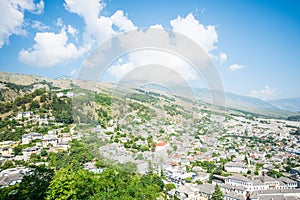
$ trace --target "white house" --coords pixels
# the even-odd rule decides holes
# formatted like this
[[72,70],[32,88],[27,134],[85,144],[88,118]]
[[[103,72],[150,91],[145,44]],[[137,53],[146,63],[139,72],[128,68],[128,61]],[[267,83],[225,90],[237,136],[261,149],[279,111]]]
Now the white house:
[[51,144],[52,145],[56,145],[58,143],[58,139],[56,135],[52,135],[46,134],[48,135],[44,135],[42,140],[43,146],[44,147],[45,147]]
[[195,200],[200,199],[199,190],[198,188],[191,186],[184,185],[180,185],[178,188],[174,189],[169,192],[168,193],[170,197],[176,196],[179,199],[191,200]]
[[239,174],[235,174],[226,178],[225,179],[225,184],[227,184],[235,186],[243,186],[247,188],[248,187],[252,186],[252,184],[251,180],[246,177],[242,176],[244,175]]
[[55,94],[57,95],[56,96],[59,98],[65,95],[64,94],[63,92],[59,92]]
[[225,164],[224,167],[227,172],[242,173],[247,173],[248,169],[248,168],[244,163],[238,162],[229,162]]
[[198,172],[196,177],[195,180],[200,180],[202,182],[208,181],[210,176],[210,174],[205,172]]
[[29,157],[33,154],[39,154],[41,150],[37,147],[29,147],[25,149],[24,148],[22,152],[24,157]]
[[61,142],[56,144],[55,144],[54,148],[58,150],[64,150],[64,151],[68,149],[70,146],[68,142]]
[[156,145],[155,151],[160,151],[164,149],[165,149],[170,146],[168,142],[158,142]]
[[268,190],[270,187],[271,186],[267,184],[261,180],[261,177],[259,177],[255,179],[250,179],[240,174],[235,174],[231,176],[225,178],[225,184],[231,185],[234,186],[240,186],[245,187],[247,191],[251,191]]
[[18,112],[17,117],[19,119],[24,118],[22,117],[26,118],[29,118],[33,116],[33,112],[31,111],[27,111],[25,112]]
[[10,157],[12,155],[13,151],[13,147],[11,146],[2,146],[1,148],[0,146],[0,151],[2,155],[2,157]]
[[40,133],[34,132],[30,132],[32,133],[24,134],[22,137],[22,144],[29,144],[30,142],[30,141],[38,139],[42,139],[42,137]]
[[69,91],[70,92],[67,92],[66,96],[69,97],[73,97],[74,95],[74,93]]
[[297,181],[292,180],[286,177],[281,177],[277,179],[279,180],[279,181],[283,183],[286,187],[288,189],[293,189],[297,188]]

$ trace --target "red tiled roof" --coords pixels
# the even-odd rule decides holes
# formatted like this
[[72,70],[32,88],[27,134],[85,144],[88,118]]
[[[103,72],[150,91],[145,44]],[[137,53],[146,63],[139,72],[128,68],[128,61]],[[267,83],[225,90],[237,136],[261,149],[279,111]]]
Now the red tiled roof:
[[175,166],[179,164],[176,162],[173,162],[169,163],[173,166]]
[[157,146],[164,146],[168,144],[168,142],[160,142],[155,145]]

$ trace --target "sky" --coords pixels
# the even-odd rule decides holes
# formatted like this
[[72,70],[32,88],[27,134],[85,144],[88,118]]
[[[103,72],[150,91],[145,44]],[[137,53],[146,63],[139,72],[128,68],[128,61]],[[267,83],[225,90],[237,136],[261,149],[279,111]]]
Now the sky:
[[[300,9],[300,1],[294,0],[230,0],[226,1],[216,0],[149,0],[145,1],[129,0],[109,0],[105,1],[93,0],[36,0],[0,0],[0,71],[39,75],[54,78],[61,76],[71,76],[76,77],[82,63],[95,47],[113,36],[123,32],[138,29],[153,27],[176,31],[188,37],[200,45],[211,57],[221,77],[225,90],[238,94],[260,98],[266,100],[283,98],[300,97]],[[133,64],[138,65],[138,61],[132,56],[133,60],[113,66],[113,70],[108,71],[112,77],[119,78],[121,72],[127,72]]]

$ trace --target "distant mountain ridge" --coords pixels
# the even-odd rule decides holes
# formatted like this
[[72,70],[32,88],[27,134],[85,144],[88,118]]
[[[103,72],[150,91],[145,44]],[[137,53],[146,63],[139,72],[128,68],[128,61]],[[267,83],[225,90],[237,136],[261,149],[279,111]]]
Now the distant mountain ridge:
[[[276,110],[280,110],[279,108],[269,103],[258,98],[256,98],[245,96],[239,95],[232,93],[228,92],[224,92],[224,94],[226,106],[237,108],[250,108],[257,109]],[[202,88],[196,88],[195,90],[194,88],[195,94],[199,99],[200,100],[208,102],[210,101],[210,94],[208,89]],[[215,92],[215,96],[220,97],[222,92]]]
[[[239,110],[242,110],[254,113],[261,113],[272,116],[273,114],[287,116],[294,116],[299,114],[300,108],[300,98],[283,99],[268,101],[264,101],[260,99],[246,96],[239,95],[232,93],[228,92],[214,91],[216,98],[220,98],[225,97],[225,105],[227,108],[231,108]],[[4,82],[10,82],[22,85],[35,84],[37,86],[41,83],[50,83],[61,88],[71,88],[71,84],[77,84],[81,81],[75,81],[78,79],[72,77],[64,76],[59,77],[55,79],[33,75],[29,75],[16,73],[0,72],[0,81],[3,82],[1,86],[1,91],[4,95],[4,88],[6,88]],[[211,95],[209,90],[205,88],[193,88],[194,96],[195,94],[196,99],[205,103],[211,103]],[[178,86],[178,91],[182,91],[181,95],[188,89]],[[115,84],[111,83],[100,83],[113,88]],[[90,83],[86,83],[86,87],[87,89]]]
[[289,98],[273,100],[269,100],[268,103],[281,109],[284,110],[295,112],[300,112],[300,97],[296,98]]
[[[298,114],[294,111],[290,111],[279,108],[278,107],[260,99],[246,96],[238,95],[233,93],[227,92],[221,93],[223,92],[218,91],[214,94],[218,99],[218,96],[226,98],[225,99],[225,108],[230,109],[241,111],[245,111],[246,113],[250,113],[260,115],[274,117],[285,118],[289,116],[294,116]],[[210,95],[210,91],[208,89],[202,88],[198,88],[193,90],[198,100],[203,102],[210,103],[211,103]],[[216,105],[219,106],[221,105]]]

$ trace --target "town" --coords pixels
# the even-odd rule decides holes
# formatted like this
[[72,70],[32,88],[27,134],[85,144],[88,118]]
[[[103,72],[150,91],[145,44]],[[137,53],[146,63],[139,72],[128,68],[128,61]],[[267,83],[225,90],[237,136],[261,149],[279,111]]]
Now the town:
[[[96,111],[98,116],[97,123],[87,121],[84,125],[68,118],[71,113],[59,113],[55,111],[55,102],[67,102],[73,99],[82,102],[91,92],[86,90],[76,90],[52,88],[44,89],[40,87],[34,90],[31,101],[20,103],[14,111],[4,112],[1,122],[0,163],[1,161],[0,184],[1,188],[8,187],[22,182],[23,175],[29,170],[24,163],[30,163],[36,165],[52,166],[51,156],[58,153],[68,151],[75,141],[80,141],[86,146],[93,147],[92,152],[93,158],[83,164],[85,169],[96,174],[102,172],[106,169],[96,164],[98,160],[105,159],[119,164],[134,163],[139,174],[146,174],[152,171],[161,177],[166,187],[165,197],[171,199],[214,199],[216,194],[221,194],[222,198],[227,200],[250,199],[300,199],[300,145],[299,122],[282,119],[253,115],[228,109],[225,113],[216,108],[208,108],[206,104],[186,102],[179,104],[178,98],[166,93],[160,94],[156,91],[136,90],[124,100],[119,97],[112,97],[101,88],[95,96]],[[83,122],[84,114],[72,111],[76,116]],[[121,105],[126,110],[118,109],[112,111],[111,107]],[[62,106],[61,111],[69,110]]]

